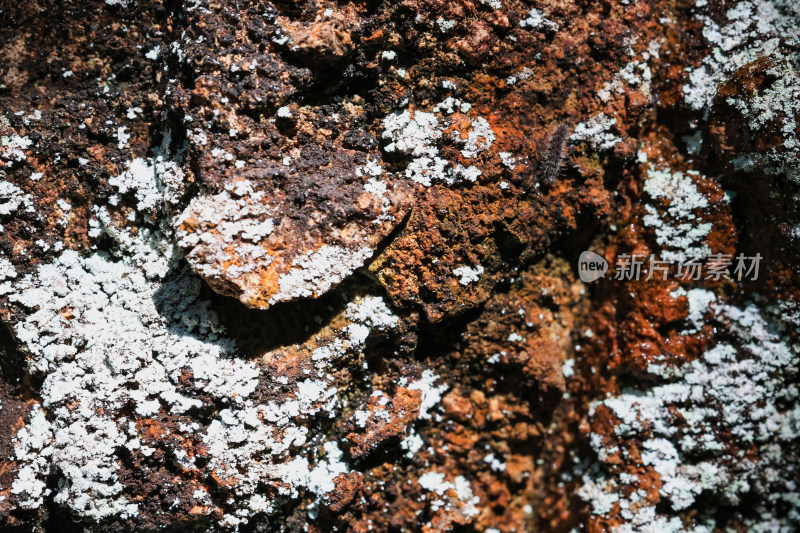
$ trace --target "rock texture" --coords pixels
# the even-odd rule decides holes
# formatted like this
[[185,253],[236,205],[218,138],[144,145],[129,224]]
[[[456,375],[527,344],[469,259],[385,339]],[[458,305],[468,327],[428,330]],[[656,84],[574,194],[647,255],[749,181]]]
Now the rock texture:
[[[6,531],[483,531],[794,531],[800,528],[798,361],[800,354],[800,104],[800,8],[794,0],[666,1],[395,0],[385,1],[36,0],[25,3],[0,0],[0,529]],[[684,277],[675,263],[692,259],[709,266],[722,254],[735,258],[727,275]],[[578,275],[578,256],[591,249],[612,265],[604,278],[585,284]],[[645,261],[639,279],[622,279],[616,261],[633,255],[666,261],[663,272]],[[759,276],[734,276],[737,255],[761,257]]]
[[[222,193],[194,198],[176,221],[178,244],[184,248],[188,263],[219,293],[238,297],[247,306],[265,309],[275,303],[322,295],[362,266],[373,256],[380,242],[402,221],[410,202],[409,194],[401,188],[368,174],[382,175],[382,169],[371,161],[364,166],[357,166],[354,159],[339,161],[309,160],[294,167],[291,174],[282,168],[267,168],[249,172],[253,179],[246,178],[230,181]],[[336,172],[317,172],[315,168],[328,165],[340,167]]]

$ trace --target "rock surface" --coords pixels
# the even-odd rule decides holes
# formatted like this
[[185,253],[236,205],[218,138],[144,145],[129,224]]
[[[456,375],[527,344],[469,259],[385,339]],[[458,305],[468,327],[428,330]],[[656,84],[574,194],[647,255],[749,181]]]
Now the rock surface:
[[[0,490],[0,529],[10,531],[619,531],[794,531],[799,528],[800,406],[796,382],[800,352],[800,74],[800,6],[793,0],[563,2],[510,0],[284,1],[37,0],[25,3],[0,0]],[[682,277],[675,264],[692,258],[711,266],[723,253],[735,259],[727,276]],[[577,257],[591,249],[612,266],[603,279],[581,282]],[[633,255],[667,261],[665,277],[646,261],[639,279],[621,279],[618,259]],[[758,277],[734,275],[737,255],[761,257]]]

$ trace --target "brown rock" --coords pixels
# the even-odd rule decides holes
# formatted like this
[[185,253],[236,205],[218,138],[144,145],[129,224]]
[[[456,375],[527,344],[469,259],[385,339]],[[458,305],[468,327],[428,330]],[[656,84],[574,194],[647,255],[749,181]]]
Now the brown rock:
[[194,198],[175,224],[179,241],[189,263],[217,292],[239,298],[245,305],[264,309],[276,303],[304,297],[318,297],[368,262],[378,245],[403,218],[411,201],[404,188],[384,179],[366,176],[367,172],[382,173],[376,162],[358,168],[351,155],[340,153],[331,156],[331,167],[309,174],[274,165],[260,170],[248,171],[243,177],[227,183],[221,193]]

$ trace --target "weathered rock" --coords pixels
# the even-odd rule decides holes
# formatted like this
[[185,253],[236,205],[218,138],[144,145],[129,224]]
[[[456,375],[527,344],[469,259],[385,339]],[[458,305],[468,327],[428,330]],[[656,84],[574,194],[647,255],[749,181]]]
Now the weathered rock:
[[247,306],[265,309],[275,303],[320,296],[367,263],[381,242],[402,220],[410,206],[410,196],[405,186],[388,181],[378,161],[368,160],[364,166],[356,166],[355,159],[334,153],[326,167],[315,171],[309,164],[290,168],[272,167],[249,171],[240,179],[226,183],[224,192],[194,198],[176,221],[178,243],[185,251],[188,262],[218,293],[236,297]]
[[[577,2],[490,0],[156,2],[145,0],[0,2],[0,480],[0,529],[28,531],[466,531],[797,530],[797,386],[800,281],[797,197],[797,2],[787,0]],[[760,279],[680,278],[673,262],[662,280],[645,261],[642,279],[615,279],[624,253],[670,261],[761,253]],[[588,248],[612,263],[604,279],[580,283],[574,262]]]

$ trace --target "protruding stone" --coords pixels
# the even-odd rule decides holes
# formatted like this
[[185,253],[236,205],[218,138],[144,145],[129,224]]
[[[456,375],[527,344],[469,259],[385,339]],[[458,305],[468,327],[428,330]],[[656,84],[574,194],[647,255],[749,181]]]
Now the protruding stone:
[[370,161],[365,166],[348,169],[335,164],[314,174],[274,167],[250,172],[226,185],[222,192],[195,198],[176,222],[177,235],[190,265],[219,293],[236,297],[247,306],[264,309],[275,303],[320,296],[367,263],[378,245],[402,220],[410,205],[410,196],[406,189],[381,178],[382,170],[378,162]]

